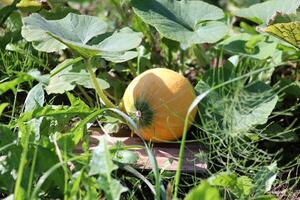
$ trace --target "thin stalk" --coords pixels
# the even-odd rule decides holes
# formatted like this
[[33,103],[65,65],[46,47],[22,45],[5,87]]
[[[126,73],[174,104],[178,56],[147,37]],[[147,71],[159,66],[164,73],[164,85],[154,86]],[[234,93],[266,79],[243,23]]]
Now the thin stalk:
[[78,85],[78,87],[80,91],[83,95],[85,99],[87,99],[88,102],[90,106],[93,106],[94,104],[94,100],[89,96],[84,88],[80,85]]
[[115,0],[111,0],[112,4],[115,6],[119,13],[124,23],[127,24],[128,20],[126,14],[123,10],[121,6],[119,5],[120,1]]
[[60,65],[60,67],[55,69],[56,70],[51,71],[50,76],[51,77],[52,77],[60,72],[69,66],[73,64],[77,63],[82,60],[84,59],[82,57],[78,57],[76,58],[64,63],[63,65]]
[[98,95],[101,100],[103,101],[104,105],[110,108],[116,108],[116,107],[107,97],[104,93],[100,86],[99,87],[99,83],[97,81],[96,76],[93,71],[92,68],[91,64],[91,60],[90,58],[86,60],[86,67],[88,71],[93,84]]
[[11,126],[11,124],[13,121],[16,109],[17,97],[19,88],[19,84],[18,83],[17,87],[14,97],[14,103],[13,101],[12,111],[11,118],[10,122],[8,126]]
[[36,145],[35,148],[32,162],[31,169],[29,177],[29,179],[27,191],[28,197],[30,197],[29,195],[31,194],[32,184],[33,186],[33,181],[35,170],[36,163],[38,150],[38,145]]
[[24,172],[25,167],[27,160],[27,156],[29,144],[30,132],[25,126],[20,123],[19,125],[20,129],[22,132],[25,138],[24,139],[24,145],[21,156],[19,167],[18,169],[17,178],[14,190],[14,196],[16,200],[22,199],[21,190],[21,184]]
[[[69,178],[68,169],[66,165],[67,163],[66,161],[65,163],[61,152],[59,147],[57,143],[57,136],[55,133],[54,138],[54,144],[57,156],[58,156],[59,160],[64,171],[64,200],[67,200],[68,198],[67,194],[68,188],[68,182]],[[64,142],[64,146],[66,143],[67,142]]]

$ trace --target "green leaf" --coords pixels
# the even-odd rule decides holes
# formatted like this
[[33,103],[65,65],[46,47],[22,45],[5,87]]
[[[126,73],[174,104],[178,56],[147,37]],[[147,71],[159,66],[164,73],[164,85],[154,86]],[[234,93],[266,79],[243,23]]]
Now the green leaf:
[[278,43],[272,38],[266,39],[266,38],[262,36],[254,35],[254,36],[247,33],[242,33],[240,34],[235,34],[230,36],[226,39],[218,44],[219,47],[222,48],[227,52],[233,55],[241,55],[253,58],[262,60],[265,59],[272,57],[278,52],[280,52],[277,48]]
[[[59,93],[63,93],[67,91],[70,91],[74,89],[76,85],[80,85],[84,87],[89,89],[94,88],[94,86],[91,81],[90,78],[89,73],[87,72],[83,63],[75,63],[77,64],[72,64],[65,68],[61,70],[53,76],[50,79],[49,83],[45,88],[48,94]],[[105,89],[109,88],[109,84],[105,81],[103,79],[97,78],[98,83],[102,89]],[[68,59],[63,62],[64,63],[59,64],[56,68],[51,71],[54,72],[59,70],[57,69],[59,69],[67,63],[71,62],[73,60]]]
[[97,174],[101,175],[105,177],[109,177],[111,176],[111,172],[117,169],[117,165],[114,164],[112,160],[112,156],[108,148],[107,142],[105,138],[101,139],[103,140],[100,140],[99,144],[93,151],[91,160],[89,165],[90,167],[89,175],[97,175]]
[[253,187],[253,185],[252,181],[249,177],[245,176],[241,176],[239,177],[235,174],[233,173],[224,172],[211,176],[208,180],[209,183],[214,186],[219,186],[229,190],[234,194],[240,199],[241,199],[250,194]]
[[285,88],[285,87],[287,88],[283,91],[287,94],[294,97],[299,98],[300,98],[300,83],[299,81],[295,81],[287,79],[282,79],[280,82],[280,86],[281,88]]
[[185,200],[221,200],[221,197],[218,190],[214,187],[209,185],[207,181],[202,181],[199,186],[198,186],[190,191],[189,192],[185,198]]
[[14,141],[15,138],[13,137],[15,136],[11,130],[5,125],[0,123],[0,148]]
[[269,115],[271,114],[278,100],[278,96],[270,94],[270,90],[263,88],[268,86],[262,82],[257,82],[247,87],[241,99],[241,103],[238,107],[233,109],[232,118],[231,116],[232,121],[232,125],[229,131],[234,134],[241,132],[246,132],[250,130],[253,126],[265,124],[268,120]]
[[251,199],[253,200],[277,200],[279,199],[272,195],[261,195],[253,198]]
[[146,23],[155,27],[162,36],[179,42],[186,46],[190,46],[197,43],[213,43],[223,38],[227,33],[228,29],[225,24],[216,20],[222,19],[224,15],[223,11],[219,8],[201,1],[189,1],[181,0],[183,1],[171,0],[132,0],[132,5],[136,14]]
[[0,106],[0,118],[4,110],[8,105],[9,107],[9,103],[1,103]]
[[121,163],[126,164],[136,164],[136,162],[137,162],[139,158],[137,154],[135,152],[128,150],[118,150],[115,154],[113,159]]
[[17,85],[27,81],[31,79],[31,77],[24,75],[25,76],[20,75],[20,76],[16,78],[13,80],[0,83],[0,95],[1,95],[8,91],[8,90],[12,90],[12,91],[16,92],[16,89]]
[[[81,15],[70,13],[65,18],[58,20],[46,20],[38,14],[32,14],[31,16],[23,18],[22,36],[28,41],[34,42],[35,48],[41,51],[51,52],[60,50],[68,47],[82,56],[86,58],[92,57],[98,55],[104,55],[104,58],[108,56],[108,60],[117,59],[122,56],[122,60],[131,59],[133,55],[128,56],[126,51],[136,48],[140,43],[142,39],[142,34],[134,32],[130,29],[126,28],[116,32],[110,36],[108,35],[103,35],[107,29],[107,25],[96,17]],[[101,34],[101,40],[96,42],[92,39]],[[89,43],[91,40],[92,44]]]
[[26,112],[34,110],[36,107],[43,106],[45,100],[43,87],[41,83],[39,83],[30,90],[25,100],[24,105],[25,109],[23,110]]
[[121,196],[122,193],[127,191],[128,189],[125,187],[121,185],[120,181],[117,180],[112,178],[109,182],[108,179],[102,176],[100,176],[97,180],[97,182],[101,190],[102,189],[104,191],[106,199],[111,200],[119,200]]
[[235,12],[235,15],[241,17],[245,18],[257,23],[258,24],[267,24],[268,22],[273,16],[276,12],[287,13],[295,13],[300,4],[299,0],[285,0],[283,4],[281,0],[271,0],[266,2],[260,3],[253,5],[248,8],[241,9]]
[[267,127],[261,134],[263,134],[264,137],[263,138],[270,141],[277,142],[295,142],[299,141],[299,137],[295,132],[291,130],[287,130],[278,124],[275,123]]
[[254,186],[254,190],[256,194],[256,196],[265,194],[265,193],[270,191],[273,184],[276,179],[278,169],[277,167],[277,163],[273,163],[268,166],[262,168],[257,172],[253,178],[253,179],[255,182]]
[[32,14],[31,16],[23,18],[22,36],[28,41],[34,42],[35,47],[40,51],[51,52],[57,51],[66,48],[66,46],[49,35],[50,34],[64,41],[69,42],[80,45],[86,44],[89,40],[98,35],[105,33],[107,29],[107,24],[96,17],[90,16],[84,16],[70,13],[65,18],[58,20],[47,20],[38,14]]

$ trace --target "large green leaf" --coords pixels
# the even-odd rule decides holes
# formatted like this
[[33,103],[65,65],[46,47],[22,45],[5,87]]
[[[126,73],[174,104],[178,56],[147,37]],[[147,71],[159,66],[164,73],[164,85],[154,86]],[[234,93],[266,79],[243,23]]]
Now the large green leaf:
[[35,46],[38,50],[47,52],[51,52],[66,48],[66,46],[52,37],[51,35],[62,39],[63,41],[81,45],[86,44],[90,39],[107,31],[107,24],[96,17],[88,16],[83,16],[75,14],[68,14],[65,18],[58,20],[47,20],[38,14],[32,14],[32,15],[23,19],[22,36],[28,41],[33,41]]
[[271,0],[269,1],[253,5],[248,8],[241,9],[235,12],[235,15],[241,17],[246,18],[259,24],[267,24],[267,23],[272,17],[276,12],[289,13],[295,13],[300,4],[300,0],[284,0],[284,2],[281,0]]
[[[58,20],[47,20],[38,14],[32,14],[31,16],[23,18],[22,36],[28,41],[34,42],[35,48],[41,51],[51,52],[66,48],[66,46],[75,51],[84,57],[91,57],[97,55],[104,55],[104,58],[108,57],[108,61],[113,59],[118,61],[118,58],[122,56],[121,61],[132,59],[133,55],[128,56],[127,51],[137,47],[140,43],[142,39],[142,34],[134,32],[130,29],[126,28],[116,32],[112,35],[106,34],[107,25],[96,17],[70,13],[65,18]],[[92,44],[88,44],[94,37],[101,35],[100,40],[96,44],[94,40]]]
[[222,19],[224,15],[223,11],[219,8],[201,1],[188,1],[184,0],[180,1],[172,0],[131,0],[135,12],[143,21],[155,27],[162,36],[179,42],[187,46],[197,43],[212,43],[216,42],[225,36],[228,30],[225,24],[216,20]]

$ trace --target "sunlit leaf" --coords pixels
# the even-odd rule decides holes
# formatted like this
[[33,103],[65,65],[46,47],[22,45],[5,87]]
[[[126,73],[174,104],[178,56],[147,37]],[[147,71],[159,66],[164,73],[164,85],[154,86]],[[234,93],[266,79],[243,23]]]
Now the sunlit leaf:
[[272,34],[276,36],[297,47],[298,48],[300,48],[300,21],[294,21],[296,22],[283,23],[279,23],[272,25],[271,25],[264,29],[265,32]]
[[107,142],[104,137],[100,142],[98,146],[94,149],[92,154],[92,158],[90,162],[90,168],[89,175],[97,175],[97,174],[101,175],[105,177],[109,177],[111,176],[111,172],[118,168],[113,162],[111,153],[109,151]]
[[265,2],[256,4],[251,6],[248,8],[241,9],[235,12],[235,15],[241,17],[246,18],[257,23],[258,24],[267,24],[268,22],[273,16],[276,12],[287,13],[295,13],[300,4],[300,0],[285,0],[283,4],[283,0],[271,0]]
[[131,0],[135,12],[143,21],[155,27],[162,36],[179,42],[186,46],[189,46],[196,43],[212,43],[216,42],[222,38],[227,34],[227,26],[223,23],[215,20],[223,19],[224,15],[223,11],[219,8],[201,1],[189,1],[181,0],[183,1],[171,0]]
[[43,85],[39,83],[30,90],[25,100],[24,105],[24,110],[25,112],[34,110],[36,108],[39,106],[43,106],[45,100],[44,95],[44,91],[42,86]]
[[199,186],[198,186],[190,191],[185,198],[185,200],[221,200],[221,197],[217,188],[214,187],[209,185],[207,181],[202,181]]
[[[111,34],[104,34],[107,30],[107,24],[96,17],[93,16],[81,15],[70,13],[65,18],[57,20],[47,20],[38,14],[32,14],[31,16],[23,18],[22,36],[28,41],[33,42],[35,48],[41,51],[50,52],[61,50],[67,47],[76,52],[83,57],[87,58],[102,54],[104,58],[108,60],[115,60],[118,62],[122,62],[131,59],[138,55],[130,54],[126,52],[139,46],[142,39],[142,34],[135,32],[128,28],[124,28]],[[96,40],[98,43],[91,39],[101,35],[100,40]]]

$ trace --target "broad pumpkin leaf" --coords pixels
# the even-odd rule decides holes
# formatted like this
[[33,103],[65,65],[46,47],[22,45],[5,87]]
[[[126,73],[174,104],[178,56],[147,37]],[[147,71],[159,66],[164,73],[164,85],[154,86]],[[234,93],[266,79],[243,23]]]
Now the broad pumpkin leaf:
[[251,6],[248,8],[241,9],[235,12],[236,16],[245,18],[250,20],[258,24],[267,24],[268,22],[273,16],[276,12],[287,13],[295,13],[297,9],[300,5],[300,1],[298,0],[284,0],[284,2],[281,0],[271,0],[265,2],[256,4]]
[[[67,47],[78,53],[82,56],[87,58],[97,55],[101,55],[108,60],[114,60],[117,62],[122,62],[125,60],[131,59],[138,54],[128,54],[128,50],[135,48],[139,45],[142,39],[142,34],[134,32],[130,28],[125,28],[112,34],[113,35],[106,34],[107,28],[107,24],[96,17],[70,13],[65,18],[57,20],[47,20],[38,14],[32,14],[31,16],[23,18],[22,36],[28,41],[32,41],[35,48],[41,51],[50,52],[61,50]],[[92,39],[101,34],[101,40],[96,42]],[[92,40],[92,44],[88,43]],[[120,60],[117,58],[121,57]]]
[[87,43],[90,39],[107,31],[107,24],[96,17],[88,16],[83,16],[75,14],[68,14],[65,18],[58,20],[47,20],[38,14],[32,14],[31,16],[23,18],[22,36],[28,41],[33,42],[35,48],[41,51],[50,52],[61,50],[67,48],[64,44],[56,39],[54,38],[58,38],[66,43],[70,42],[76,44],[83,45]]
[[222,19],[224,15],[223,11],[219,8],[201,1],[188,1],[184,0],[180,1],[174,0],[132,0],[131,2],[135,13],[146,23],[155,27],[162,36],[179,42],[186,46],[190,46],[197,43],[213,43],[223,38],[227,33],[228,29],[225,24],[216,20]]

